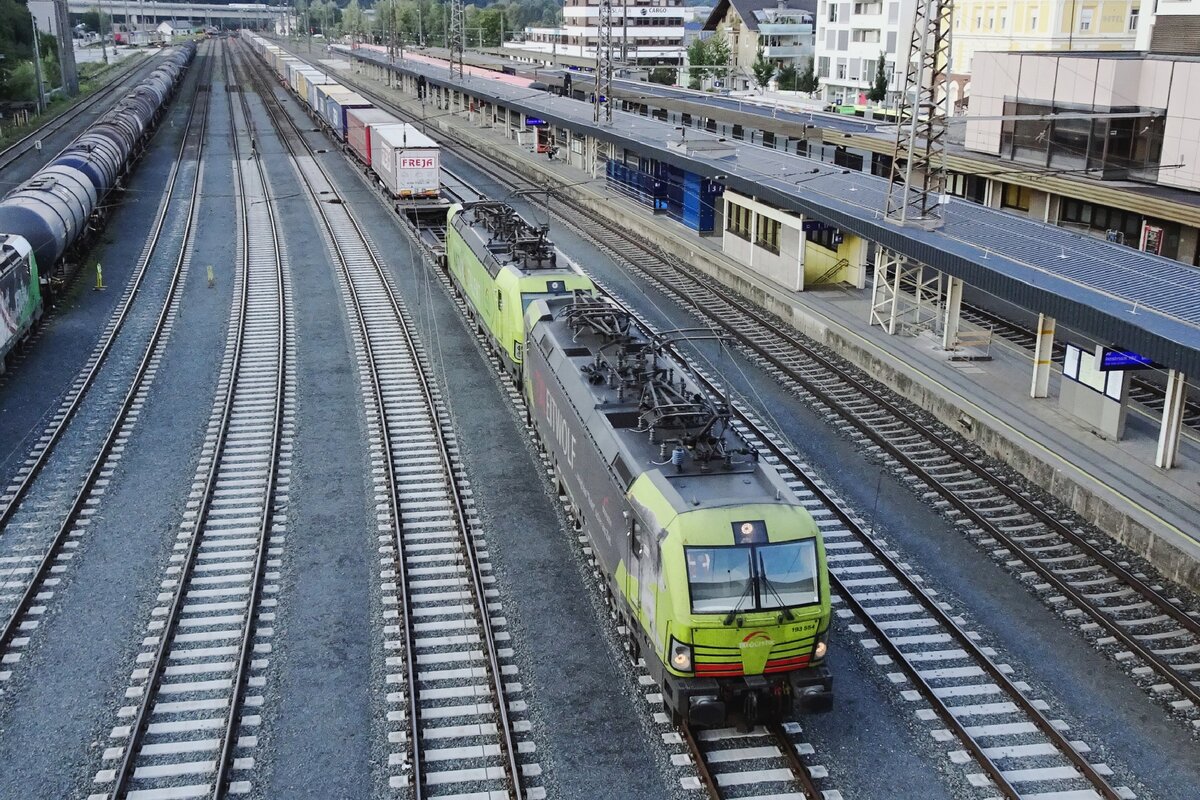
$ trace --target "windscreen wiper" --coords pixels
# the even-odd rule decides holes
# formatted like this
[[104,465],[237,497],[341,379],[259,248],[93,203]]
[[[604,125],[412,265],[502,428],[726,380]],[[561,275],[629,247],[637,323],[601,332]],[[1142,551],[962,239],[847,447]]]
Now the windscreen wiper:
[[741,609],[742,604],[755,587],[755,578],[752,574],[746,586],[746,587],[733,608],[728,613],[724,619],[723,624],[727,626],[732,624],[738,613]]
[[767,577],[761,554],[758,554],[758,570],[762,578],[763,583],[778,602],[781,608],[781,612],[780,617],[789,621],[794,620],[794,614],[787,606],[783,599],[773,585],[772,581]]

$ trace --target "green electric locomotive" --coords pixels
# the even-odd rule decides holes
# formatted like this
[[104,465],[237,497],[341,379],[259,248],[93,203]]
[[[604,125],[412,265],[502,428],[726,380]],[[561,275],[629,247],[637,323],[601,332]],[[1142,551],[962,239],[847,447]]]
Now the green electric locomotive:
[[[452,211],[447,245],[448,267],[521,383],[531,418],[579,524],[589,540],[630,637],[631,647],[645,662],[672,713],[698,727],[776,719],[797,711],[826,711],[832,704],[832,678],[826,663],[831,600],[824,549],[818,528],[783,480],[731,426],[728,408],[711,400],[666,342],[645,332],[626,312],[596,294],[587,278],[569,269],[548,279],[553,249],[542,232],[527,226],[509,209],[507,227],[495,228],[500,211],[488,209],[482,229],[467,224],[466,211]],[[529,245],[518,252],[537,252],[536,265],[526,269],[512,254],[513,231]],[[515,329],[501,313],[516,303],[524,310],[523,326]],[[480,264],[500,251],[500,270],[481,270]],[[459,275],[475,275],[471,290]],[[498,277],[488,285],[482,275]]]

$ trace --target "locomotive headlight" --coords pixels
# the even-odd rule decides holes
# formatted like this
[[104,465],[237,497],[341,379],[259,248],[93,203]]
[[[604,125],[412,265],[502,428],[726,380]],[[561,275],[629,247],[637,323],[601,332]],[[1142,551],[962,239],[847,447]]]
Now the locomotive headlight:
[[680,672],[691,672],[693,668],[693,659],[691,646],[678,641],[672,637],[671,642],[669,659],[671,667]]
[[827,645],[826,641],[822,639],[822,640],[818,642],[814,650],[813,656],[813,660],[821,660],[827,655]]

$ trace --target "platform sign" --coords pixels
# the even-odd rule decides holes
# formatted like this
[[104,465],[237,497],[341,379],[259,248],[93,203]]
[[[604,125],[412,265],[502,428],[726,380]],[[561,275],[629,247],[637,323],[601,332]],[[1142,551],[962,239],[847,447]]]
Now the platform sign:
[[818,232],[826,230],[832,227],[822,222],[815,220],[802,220],[801,225],[803,232]]
[[1099,366],[1100,370],[1105,372],[1149,369],[1153,367],[1153,363],[1151,359],[1135,352],[1127,350],[1104,348]]
[[543,127],[547,125],[546,121],[540,118],[534,117],[526,117],[525,124],[529,127]]

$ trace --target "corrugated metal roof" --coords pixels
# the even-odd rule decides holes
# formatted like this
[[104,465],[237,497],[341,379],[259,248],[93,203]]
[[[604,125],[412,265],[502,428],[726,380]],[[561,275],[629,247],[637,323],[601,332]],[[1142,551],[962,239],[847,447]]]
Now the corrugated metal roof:
[[[936,231],[897,225],[881,218],[888,183],[883,179],[755,145],[737,143],[737,158],[716,160],[666,146],[667,140],[679,138],[671,124],[630,114],[617,113],[611,126],[596,127],[588,104],[529,91],[476,77],[452,82],[444,70],[420,64],[400,64],[397,69],[426,76],[431,82],[460,89],[575,130],[589,132],[645,156],[722,180],[729,188],[865,237],[907,257],[951,274],[1022,307],[1048,314],[1103,343],[1132,348],[1166,365],[1200,376],[1200,271],[1174,261],[952,197],[944,208],[946,223]],[[716,139],[713,135],[688,129],[687,140]],[[373,53],[357,54],[374,60]]]

